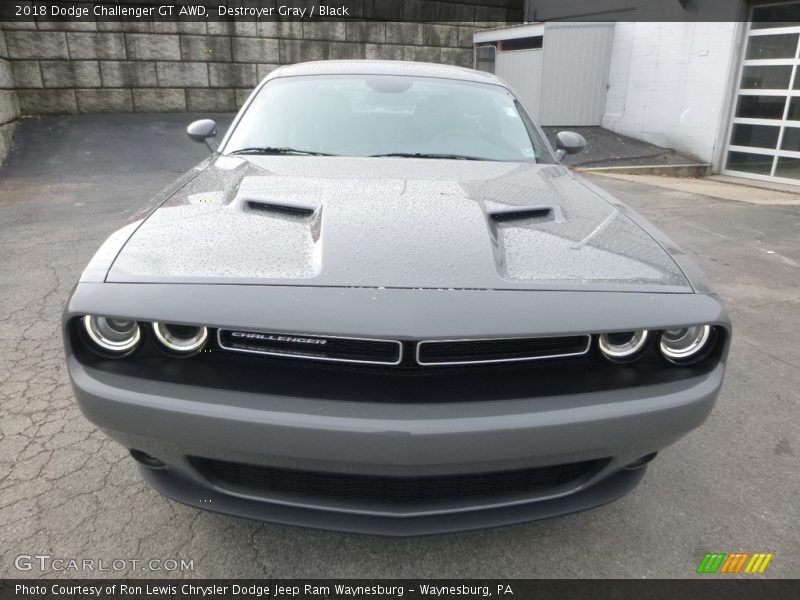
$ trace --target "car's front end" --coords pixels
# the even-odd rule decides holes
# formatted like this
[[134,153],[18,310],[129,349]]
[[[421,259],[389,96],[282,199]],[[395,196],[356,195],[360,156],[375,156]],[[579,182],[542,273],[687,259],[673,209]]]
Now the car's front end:
[[[65,311],[64,332],[69,372],[83,413],[137,458],[147,479],[165,495],[200,508],[277,522],[372,533],[411,535],[513,523],[586,509],[616,499],[637,485],[655,454],[704,422],[720,392],[731,329],[719,299],[695,276],[694,264],[647,224],[560,165],[550,163],[364,156],[237,156],[227,153],[212,157],[171,192],[158,210],[111,237],[86,269]],[[405,93],[403,86],[382,86],[380,94]]]
[[[279,522],[393,534],[426,533],[514,522],[589,508],[621,496],[640,480],[647,459],[703,422],[714,404],[722,379],[728,326],[717,300],[707,295],[653,295],[644,311],[637,294],[596,292],[589,299],[562,292],[399,290],[301,288],[287,291],[268,287],[138,285],[82,284],[68,314],[69,368],[82,411],[105,432],[138,455],[148,480],[167,495],[198,507]],[[420,340],[505,338],[529,331],[532,336],[575,337],[633,327],[649,327],[654,341],[634,363],[613,363],[603,356],[594,334],[588,352],[568,357],[504,363],[420,366],[414,351]],[[404,352],[400,365],[379,365],[281,357],[258,353],[261,342],[249,340],[237,351],[220,347],[218,332],[270,332],[286,339],[329,339],[330,335],[401,341]],[[107,313],[110,305],[127,318],[141,319],[144,341],[136,354],[123,359],[102,358],[85,345],[80,315]],[[698,364],[682,366],[665,361],[656,346],[657,331],[683,324],[686,313],[715,326],[721,334],[711,354]],[[144,321],[156,316],[164,322],[208,324],[213,328],[204,351],[185,359],[165,353]],[[320,357],[319,344],[280,340],[262,345],[275,350],[282,343],[288,351]],[[457,359],[466,362],[477,347],[469,341]],[[331,315],[358,328],[333,327]],[[489,360],[493,345],[484,343],[482,360]],[[601,319],[585,305],[604,306]],[[221,320],[229,306],[237,306],[236,314]],[[495,348],[508,355],[509,346],[498,343]]]

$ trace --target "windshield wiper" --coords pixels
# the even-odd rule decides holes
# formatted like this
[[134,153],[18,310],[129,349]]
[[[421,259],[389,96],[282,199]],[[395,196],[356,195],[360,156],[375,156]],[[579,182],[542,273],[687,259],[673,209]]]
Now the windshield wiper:
[[299,155],[322,156],[334,156],[336,155],[326,153],[292,148],[288,147],[249,147],[230,152],[230,154],[276,155]]
[[472,156],[456,154],[438,153],[423,153],[419,152],[413,153],[407,153],[397,152],[395,153],[391,153],[371,155],[369,157],[390,157],[413,158],[447,159],[466,160],[492,160],[484,158]]

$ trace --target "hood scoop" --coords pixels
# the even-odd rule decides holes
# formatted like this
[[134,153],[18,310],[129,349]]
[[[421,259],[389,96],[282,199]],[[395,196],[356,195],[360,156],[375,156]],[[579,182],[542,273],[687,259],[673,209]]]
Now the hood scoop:
[[281,214],[290,216],[311,217],[318,213],[321,207],[321,204],[306,200],[290,199],[286,198],[278,199],[270,197],[264,197],[248,195],[239,199],[243,210],[247,212],[268,212]]
[[[251,156],[208,166],[139,224],[111,264],[105,281],[119,283],[174,283],[347,288],[497,290],[635,290],[691,293],[692,289],[665,249],[624,213],[610,217],[618,209],[560,167],[481,161],[419,161],[273,156]],[[296,314],[318,311],[320,305],[304,292],[280,291]],[[391,308],[380,291],[368,309],[388,314]],[[353,324],[360,318],[356,313],[337,317]],[[388,294],[404,298],[412,291]],[[422,322],[427,318],[421,310],[416,318]]]
[[526,206],[515,206],[504,205],[500,206],[487,207],[486,211],[488,215],[494,222],[501,223],[505,223],[514,221],[535,219],[539,221],[563,221],[563,216],[560,207],[536,205]]

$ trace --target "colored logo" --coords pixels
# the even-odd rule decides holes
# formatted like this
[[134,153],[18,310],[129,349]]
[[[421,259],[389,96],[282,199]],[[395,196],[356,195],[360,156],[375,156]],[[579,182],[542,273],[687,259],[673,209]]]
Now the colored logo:
[[706,553],[703,559],[697,568],[696,572],[700,574],[735,574],[739,573],[752,574],[762,574],[773,557],[773,553],[742,553]]

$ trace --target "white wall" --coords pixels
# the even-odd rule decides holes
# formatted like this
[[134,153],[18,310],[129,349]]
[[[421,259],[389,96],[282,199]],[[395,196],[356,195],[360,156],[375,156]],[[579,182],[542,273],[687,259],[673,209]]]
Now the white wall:
[[510,85],[515,91],[529,113],[538,121],[540,113],[540,103],[543,57],[543,51],[539,49],[497,52],[495,66],[495,74]]
[[602,121],[603,127],[665,147],[693,155],[706,162],[713,162],[716,145],[725,143],[726,126],[723,120],[735,75],[733,67],[738,59],[737,23],[733,22],[636,22],[632,23],[617,23],[614,34],[605,113]]

